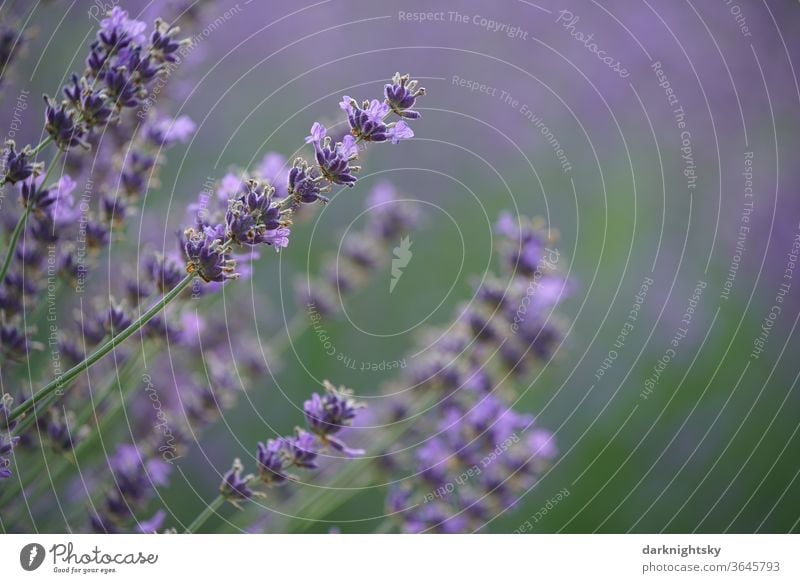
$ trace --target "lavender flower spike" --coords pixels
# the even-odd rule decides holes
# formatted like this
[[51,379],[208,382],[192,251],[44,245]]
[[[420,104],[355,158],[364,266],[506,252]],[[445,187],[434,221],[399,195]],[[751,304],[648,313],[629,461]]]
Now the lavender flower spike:
[[34,163],[30,160],[31,156],[31,150],[28,146],[18,152],[14,141],[9,139],[6,143],[5,173],[0,182],[13,184],[25,180],[35,173],[39,173],[43,167],[41,163]]
[[224,475],[222,484],[220,486],[220,494],[227,500],[235,504],[238,501],[248,500],[258,494],[249,488],[248,483],[252,481],[254,476],[250,474],[243,476],[241,475],[244,469],[240,459],[236,458],[233,463],[231,469]]
[[411,109],[415,104],[417,97],[425,95],[425,88],[417,88],[417,81],[411,79],[409,75],[400,75],[398,71],[394,76],[391,83],[385,85],[384,91],[387,103],[393,112],[402,117],[409,119],[419,119],[420,113]]
[[352,396],[352,391],[343,387],[337,389],[329,381],[324,381],[325,395],[321,397],[315,393],[304,404],[304,412],[308,428],[325,444],[350,455],[363,455],[363,450],[351,450],[340,440],[332,435],[346,427],[350,426],[358,411],[364,405],[356,401]]
[[184,256],[187,262],[187,273],[195,273],[206,282],[220,282],[238,277],[235,271],[235,262],[232,257],[224,236],[224,226],[220,225],[214,228],[209,227],[199,230],[192,228],[187,229],[184,234],[185,242],[183,246]]
[[359,171],[361,167],[349,164],[358,156],[354,138],[348,134],[341,142],[333,143],[329,135],[319,142],[314,141],[315,157],[321,173],[330,183],[344,185],[352,187],[358,179],[353,175]]

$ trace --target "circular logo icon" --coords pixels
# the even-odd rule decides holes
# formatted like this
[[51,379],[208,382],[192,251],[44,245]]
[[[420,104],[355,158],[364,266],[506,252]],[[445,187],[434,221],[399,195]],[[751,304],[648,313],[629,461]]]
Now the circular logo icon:
[[20,563],[23,569],[27,571],[33,571],[40,567],[44,560],[46,553],[44,547],[37,543],[30,543],[23,547],[20,553]]

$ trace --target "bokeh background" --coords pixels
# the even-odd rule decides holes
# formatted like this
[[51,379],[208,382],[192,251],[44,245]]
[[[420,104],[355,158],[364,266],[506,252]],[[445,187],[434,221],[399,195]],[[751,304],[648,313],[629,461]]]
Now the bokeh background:
[[[796,1],[625,1],[379,2],[364,0],[305,2],[244,0],[206,2],[203,17],[209,23],[194,58],[178,73],[181,85],[173,112],[189,115],[199,126],[192,142],[171,152],[159,187],[150,190],[128,240],[115,242],[112,261],[126,261],[141,245],[162,246],[184,219],[185,209],[208,179],[218,179],[233,165],[249,167],[270,150],[294,156],[313,121],[338,122],[341,94],[372,98],[395,71],[412,73],[428,90],[412,143],[369,150],[361,183],[297,226],[290,249],[257,262],[252,280],[226,288],[218,309],[232,314],[227,332],[267,343],[299,312],[294,278],[321,270],[325,252],[337,252],[342,235],[365,221],[361,211],[373,184],[388,178],[426,219],[412,236],[414,256],[391,294],[389,267],[345,305],[347,314],[325,324],[338,351],[360,363],[410,359],[423,326],[448,323],[492,260],[492,225],[502,210],[542,217],[561,234],[558,250],[573,285],[560,309],[568,331],[553,360],[520,385],[519,409],[536,414],[539,425],[554,431],[560,456],[518,506],[486,523],[485,532],[514,532],[564,489],[570,493],[535,521],[536,532],[796,532],[800,520],[798,350],[800,275],[793,243],[800,234],[798,139],[800,104],[797,73],[800,8]],[[361,397],[374,396],[397,371],[362,371],[329,356],[313,334],[292,330],[290,348],[202,440],[161,496],[176,516],[191,517],[204,507],[234,455],[247,458],[254,442],[293,428],[303,400],[323,377],[353,387]],[[16,82],[36,98],[24,114],[33,141],[40,126],[38,94],[56,92],[65,73],[79,67],[95,25],[90,1],[40,3],[29,24],[39,30],[16,69]],[[371,532],[382,520],[385,488],[369,487],[301,527],[312,532]],[[651,281],[639,315],[622,346],[614,345],[644,282]],[[620,66],[615,71],[572,34],[584,33]],[[680,328],[687,328],[651,391],[645,391]],[[160,3],[122,2],[136,17],[158,15]],[[763,353],[752,351],[771,312]],[[679,103],[670,105],[660,72],[666,77]],[[681,323],[694,294],[698,296],[690,324]],[[412,13],[435,13],[434,19],[412,20]],[[685,128],[679,128],[675,108],[683,107]],[[215,522],[221,529],[235,531],[242,525]],[[751,152],[752,178],[744,174]]]

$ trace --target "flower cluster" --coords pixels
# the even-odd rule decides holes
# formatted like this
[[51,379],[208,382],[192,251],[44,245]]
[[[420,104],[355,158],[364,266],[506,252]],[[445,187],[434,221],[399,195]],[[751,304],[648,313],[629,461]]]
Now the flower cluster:
[[343,98],[342,107],[348,115],[351,132],[335,143],[321,123],[315,121],[305,141],[313,146],[315,165],[298,156],[283,179],[278,167],[283,161],[279,158],[264,159],[260,173],[268,179],[225,177],[220,190],[227,199],[227,208],[223,218],[198,205],[197,224],[186,229],[182,235],[181,245],[188,272],[199,276],[203,281],[220,283],[236,277],[236,261],[232,253],[234,247],[267,245],[279,249],[288,246],[293,214],[301,205],[329,201],[324,195],[336,185],[352,187],[357,180],[355,175],[361,168],[353,163],[358,159],[358,143],[364,141],[375,142],[390,141],[395,144],[414,135],[404,120],[389,123],[386,118],[392,113],[408,119],[418,119],[419,113],[411,109],[417,97],[425,94],[409,77],[397,74],[391,83],[385,86],[385,101],[373,100],[361,110],[350,97]]
[[416,479],[402,482],[391,491],[387,501],[389,513],[402,513],[402,529],[407,532],[466,532],[478,529],[489,518],[514,506],[518,498],[534,485],[556,454],[552,433],[535,427],[533,416],[518,413],[495,394],[479,395],[466,389],[458,398],[450,399],[437,410],[438,423],[431,424],[432,436],[417,450],[411,462]]
[[[300,157],[295,160],[288,178],[288,194],[293,197],[295,205],[328,199],[322,195],[331,191],[334,185],[351,187],[355,184],[360,166],[354,164],[358,157],[358,145],[362,142],[397,142],[413,137],[413,132],[404,119],[416,119],[420,117],[419,113],[411,109],[414,105],[417,97],[424,95],[424,88],[416,89],[416,82],[410,80],[409,76],[396,74],[391,82],[385,86],[383,102],[376,99],[364,102],[361,106],[350,96],[344,96],[340,106],[347,116],[350,132],[339,141],[334,141],[325,126],[318,122],[314,123],[305,142],[313,145],[315,166]],[[392,123],[387,119],[392,112],[402,118]],[[403,99],[397,99],[403,93]]]
[[[46,184],[43,163],[33,161],[46,142],[34,148],[27,146],[19,150],[13,142],[7,143],[3,164],[2,183],[17,184],[23,209],[20,215],[4,213],[3,219],[10,230],[17,232],[24,245],[17,247],[15,237],[0,282],[0,309],[3,313],[7,339],[0,350],[7,356],[26,356],[32,342],[22,343],[33,331],[21,328],[20,313],[37,305],[43,290],[54,284],[47,276],[54,268],[71,287],[83,289],[92,260],[110,244],[112,232],[121,230],[133,204],[149,185],[155,184],[157,168],[162,159],[164,149],[187,139],[195,126],[185,115],[175,120],[154,110],[145,113],[134,111],[139,102],[133,97],[145,94],[153,81],[174,59],[181,42],[174,39],[178,29],[158,20],[148,38],[145,23],[130,19],[125,11],[116,6],[102,22],[87,59],[87,69],[81,77],[73,75],[64,90],[65,99],[61,103],[46,97],[45,130],[62,151],[79,146],[90,146],[95,150],[89,165],[86,156],[68,155],[61,169],[60,179]],[[102,194],[94,212],[87,201],[96,187]],[[56,169],[57,155],[50,164],[47,176]],[[74,198],[80,183],[82,194],[80,205]]]
[[[554,235],[539,222],[502,214],[497,227],[501,272],[486,277],[476,290],[473,303],[460,309],[456,320],[449,328],[431,331],[430,338],[436,338],[428,352],[410,368],[406,379],[417,391],[435,391],[440,396],[437,404],[418,426],[416,438],[425,442],[407,462],[423,480],[400,480],[387,497],[388,511],[399,516],[401,528],[407,532],[460,532],[479,529],[487,518],[510,507],[533,485],[557,453],[552,434],[535,426],[533,417],[516,411],[507,401],[509,379],[519,378],[534,365],[548,361],[562,336],[553,310],[570,289],[559,269]],[[388,414],[392,419],[414,409],[414,403],[393,403]]]
[[[289,473],[292,468],[307,469],[317,469],[316,460],[320,452],[328,448],[353,456],[362,455],[364,450],[350,449],[335,435],[345,428],[351,426],[358,412],[364,405],[353,398],[352,391],[343,387],[335,388],[329,381],[324,381],[324,395],[314,394],[303,404],[307,429],[296,428],[294,435],[278,437],[257,444],[258,480],[267,487],[278,486],[297,479]],[[244,469],[240,460],[236,459],[220,484],[220,492],[225,499],[234,503],[263,494],[252,489],[256,482],[256,475],[241,475]]]
[[147,520],[137,523],[134,512],[144,506],[149,499],[155,487],[167,485],[169,467],[167,463],[144,454],[137,446],[123,443],[117,446],[109,461],[109,465],[113,479],[113,485],[104,495],[104,502],[96,506],[90,514],[90,524],[94,532],[105,533],[128,532],[130,522],[136,522],[139,532],[149,533],[160,529],[166,516],[164,510],[160,510]]
[[54,142],[62,149],[88,145],[85,138],[94,130],[119,117],[123,110],[135,108],[145,99],[153,83],[177,57],[177,53],[184,41],[177,40],[178,28],[157,20],[149,36],[145,33],[147,26],[144,22],[130,19],[127,12],[115,6],[106,18],[101,21],[96,40],[91,45],[84,74],[80,76],[73,74],[69,84],[63,88],[65,99],[60,102],[46,97],[45,129]]
[[[207,293],[231,278],[248,275],[248,265],[265,245],[277,249],[287,247],[294,219],[303,205],[328,200],[323,193],[356,183],[360,142],[397,142],[414,136],[406,121],[420,117],[411,107],[423,91],[399,74],[387,87],[384,100],[344,106],[351,132],[336,142],[318,122],[312,129],[313,158],[290,162],[271,152],[253,172],[227,176],[213,189],[213,203],[193,210],[193,221],[179,233],[177,250],[146,254],[134,274],[125,261],[109,262],[107,282],[122,281],[118,302],[100,282],[87,280],[88,267],[98,265],[99,252],[110,246],[135,211],[136,202],[156,183],[164,149],[187,140],[195,128],[189,118],[167,116],[149,99],[158,77],[171,75],[182,45],[176,27],[158,19],[152,29],[115,7],[101,23],[81,75],[71,75],[60,99],[45,97],[44,141],[35,147],[9,142],[3,156],[0,180],[19,191],[21,212],[4,214],[3,223],[11,235],[0,281],[0,351],[3,365],[14,359],[31,361],[35,330],[22,323],[42,321],[45,307],[48,321],[68,319],[69,307],[53,301],[63,281],[89,295],[74,314],[74,326],[50,326],[47,340],[53,379],[29,393],[25,390],[14,408],[5,396],[0,411],[0,478],[9,478],[12,461],[34,462],[37,454],[62,456],[50,475],[51,484],[64,484],[67,497],[87,489],[82,476],[69,476],[75,464],[89,465],[99,477],[88,481],[96,491],[89,517],[90,528],[98,532],[153,531],[161,528],[166,513],[153,509],[158,488],[167,484],[173,462],[194,443],[196,436],[234,402],[237,391],[265,376],[264,354],[247,339],[221,339],[214,319],[204,320],[188,300],[193,275]],[[326,383],[323,391],[304,403],[305,428],[259,444],[255,455],[261,485],[272,486],[293,480],[292,470],[317,468],[323,451],[355,457],[364,451],[349,448],[341,437],[362,408],[349,390]],[[414,223],[410,214],[395,207],[376,213],[363,240],[350,249],[354,267],[369,268],[367,235],[385,243]],[[233,501],[256,495],[254,482],[237,462],[226,477],[220,492]],[[119,434],[118,422],[124,413],[127,422],[124,440],[109,458],[100,459],[99,439]],[[41,493],[31,468],[9,486]],[[174,386],[151,386],[149,373],[174,380]],[[3,382],[21,377],[15,367],[0,367]],[[50,144],[57,148],[47,165],[37,160]],[[204,362],[203,374],[190,372],[196,362]],[[148,375],[140,375],[140,361],[146,358]],[[138,348],[122,343],[129,336],[137,339]],[[185,371],[175,374],[175,362],[183,362]],[[128,389],[145,382],[144,392]],[[21,517],[11,516],[15,528]]]

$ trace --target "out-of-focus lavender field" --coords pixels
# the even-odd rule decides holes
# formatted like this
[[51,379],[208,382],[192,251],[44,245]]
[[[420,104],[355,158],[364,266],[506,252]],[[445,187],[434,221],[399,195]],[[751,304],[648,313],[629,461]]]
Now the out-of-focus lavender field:
[[[334,445],[321,454],[321,468],[234,508],[226,503],[204,522],[203,531],[698,532],[797,532],[800,516],[798,319],[800,315],[799,89],[797,75],[800,6],[794,1],[633,1],[371,2],[366,0],[162,2],[119,2],[135,19],[179,18],[193,48],[168,74],[169,92],[150,91],[149,103],[197,126],[165,154],[165,162],[97,258],[86,295],[58,288],[58,326],[95,310],[92,297],[124,299],[127,279],[148,252],[171,252],[197,198],[229,173],[268,165],[265,155],[279,151],[281,173],[313,151],[303,140],[316,120],[339,140],[348,130],[341,98],[379,99],[394,72],[409,73],[427,91],[415,104],[414,137],[396,145],[371,144],[358,153],[362,170],[354,188],[334,186],[329,204],[302,207],[294,217],[287,249],[257,248],[244,277],[181,309],[180,324],[193,332],[197,356],[167,339],[151,346],[134,337],[130,351],[147,356],[129,373],[130,354],[89,377],[83,404],[109,379],[121,379],[100,415],[114,415],[111,425],[93,417],[66,427],[99,435],[84,457],[47,445],[47,426],[14,447],[13,477],[0,485],[0,523],[5,531],[84,531],[96,527],[104,486],[120,468],[119,443],[140,444],[165,429],[154,411],[156,394],[183,444],[170,461],[168,479],[133,455],[153,493],[134,513],[137,524],[163,511],[158,529],[183,529],[214,499],[234,457],[259,474],[256,445],[304,426],[304,401],[326,380],[349,387],[366,406],[340,438],[366,454],[349,457]],[[6,2],[0,14],[24,34],[25,44],[3,74],[0,133],[22,145],[43,138],[44,94],[56,95],[74,70],[80,72],[104,9],[90,1]],[[439,380],[440,397],[482,383],[480,360],[496,362],[535,318],[534,361],[491,379],[492,411],[483,397],[462,408],[439,407],[419,385],[422,376],[439,374],[435,361],[463,321],[486,346],[462,348],[457,380]],[[520,229],[535,232],[547,273],[542,287],[536,269],[517,271],[510,326],[475,308],[512,254]],[[45,350],[2,367],[2,393],[30,394],[43,370],[53,377],[48,312],[44,306],[24,316]],[[19,211],[18,189],[6,185],[0,210],[6,243]],[[388,207],[408,213],[403,228],[361,238]],[[121,187],[108,180],[90,187],[92,204]],[[20,492],[4,502],[3,488],[12,482]],[[324,298],[307,299],[333,278]],[[512,459],[511,442],[530,448]],[[189,421],[193,414],[204,420],[202,434]],[[129,385],[134,397],[113,408]]]

